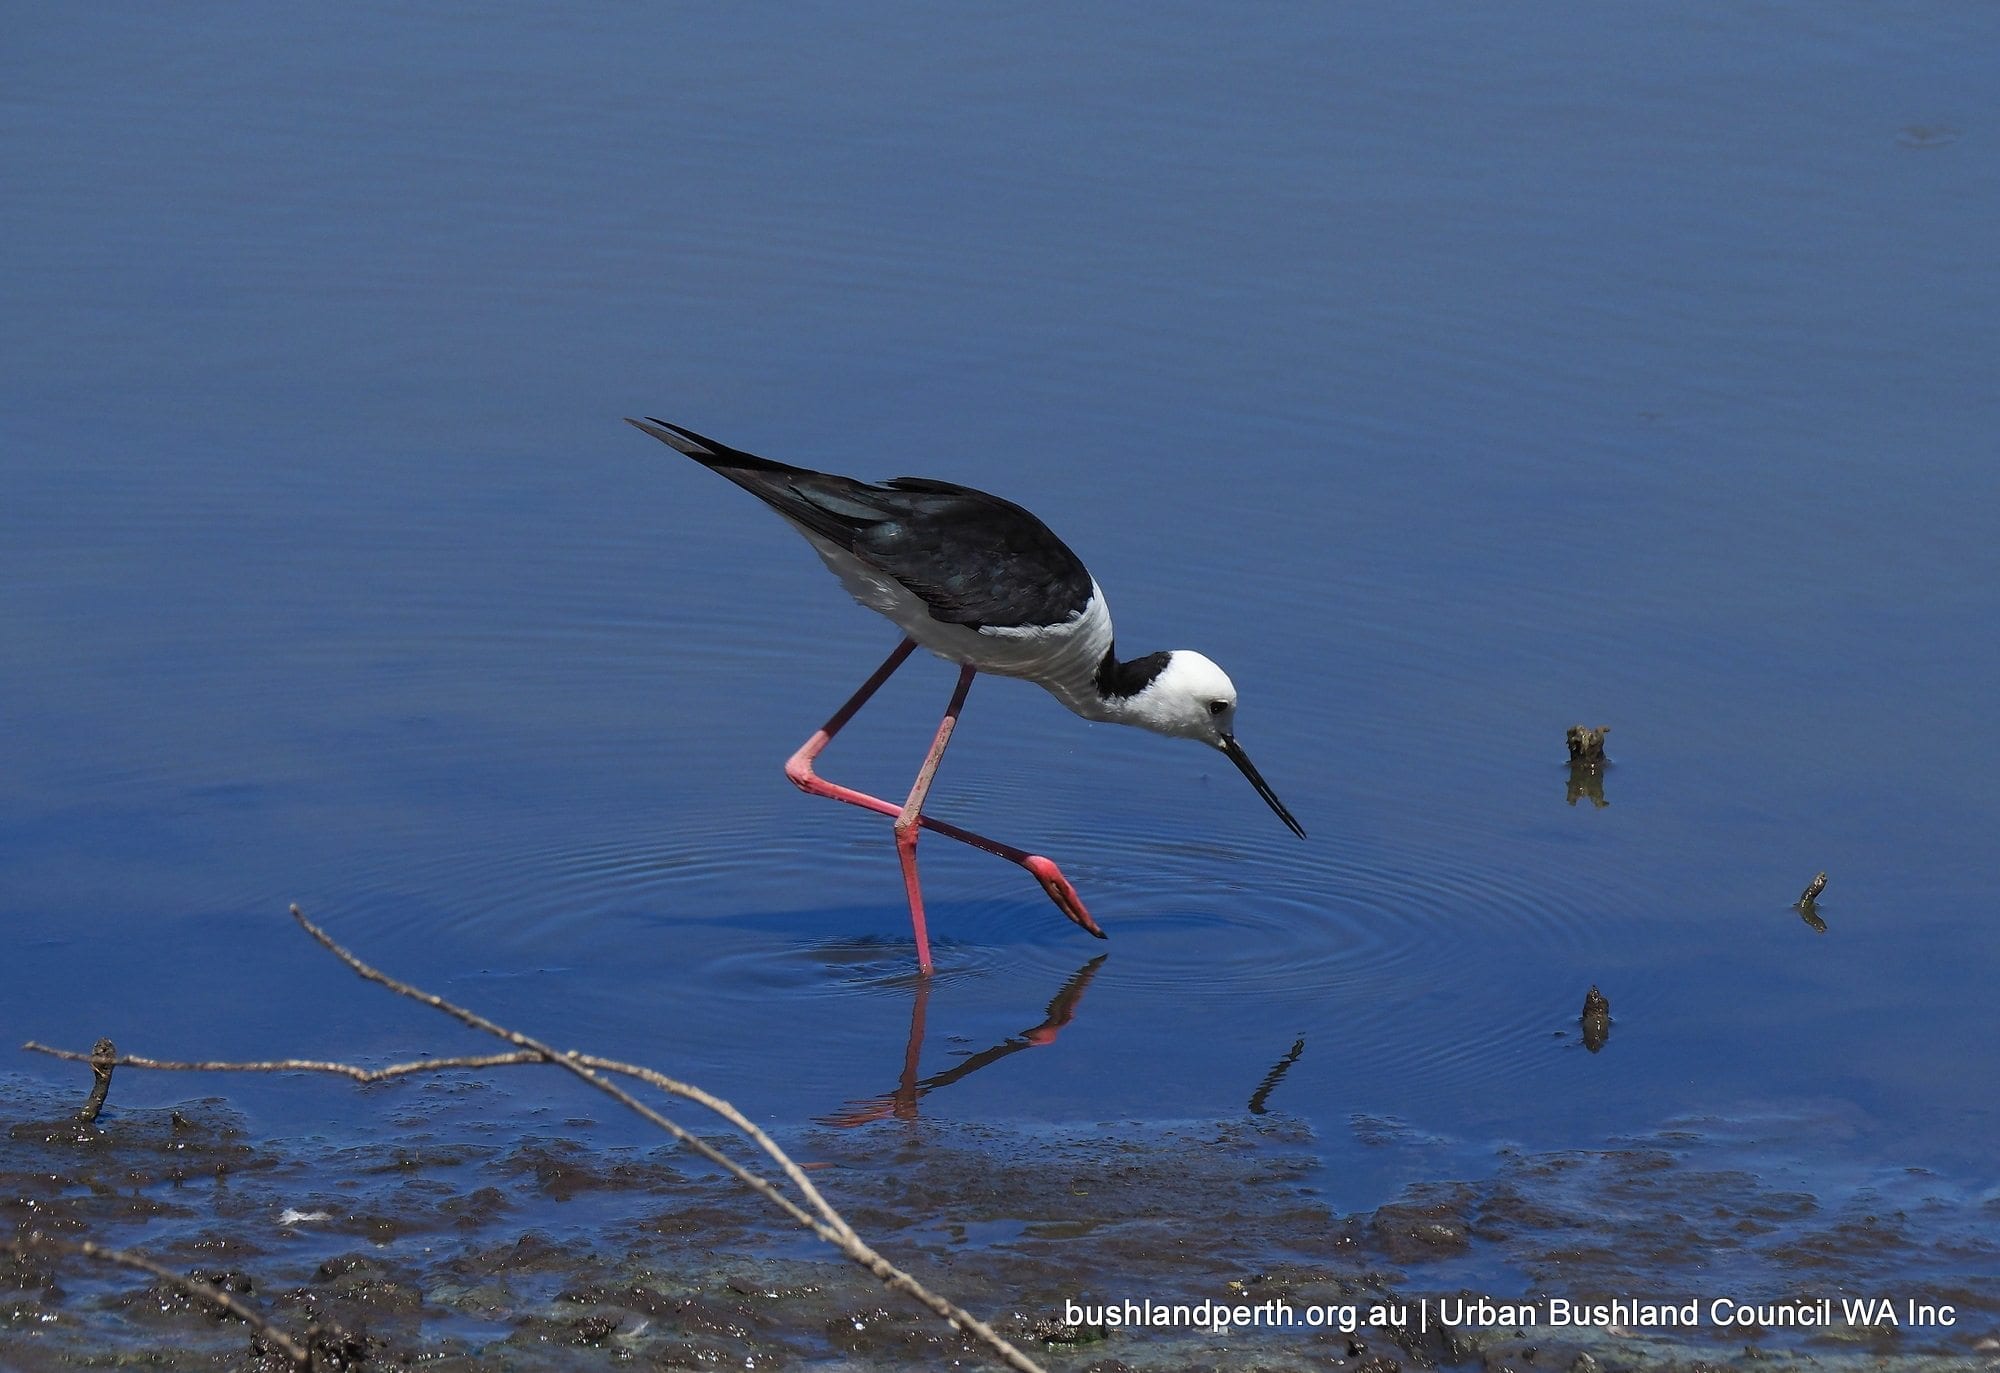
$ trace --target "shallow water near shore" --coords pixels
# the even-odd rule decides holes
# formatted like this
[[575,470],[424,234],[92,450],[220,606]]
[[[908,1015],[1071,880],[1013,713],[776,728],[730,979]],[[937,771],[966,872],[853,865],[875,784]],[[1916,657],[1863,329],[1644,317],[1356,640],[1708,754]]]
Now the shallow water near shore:
[[[124,6],[20,15],[0,60],[1,164],[23,194],[5,230],[10,402],[0,417],[1,926],[9,1038],[173,1057],[392,1059],[470,1046],[445,1023],[356,981],[290,925],[293,900],[375,964],[527,1031],[704,1083],[789,1139],[851,1141],[842,1177],[910,1241],[981,1150],[1281,1127],[1325,1224],[1513,1188],[1552,1233],[1606,1223],[1634,1152],[1683,1149],[1697,1195],[1809,1197],[1770,1245],[1648,1229],[1615,1270],[1643,1296],[1707,1256],[1693,1296],[1814,1293],[1862,1251],[1889,1295],[2000,1284],[1997,830],[2000,280],[1991,11],[1784,5],[1738,14],[1259,13],[1113,12],[695,14],[232,13],[225,25]],[[1083,937],[1015,867],[934,839],[922,848],[939,972],[918,980],[886,821],[795,793],[779,766],[894,644],[788,530],[740,492],[617,422],[651,412],[772,457],[867,476],[930,474],[997,491],[1042,513],[1107,587],[1126,653],[1196,646],[1234,675],[1243,742],[1312,838],[1295,841],[1219,756],[1072,717],[1030,685],[981,678],[933,792],[935,813],[1058,859],[1111,938]],[[398,1097],[321,1082],[124,1075],[114,1113],[220,1093],[248,1138],[328,1170],[408,1128]],[[653,1138],[556,1087],[513,1082],[465,1092],[423,1128],[515,1152],[533,1137],[636,1150]],[[951,688],[948,667],[914,658],[823,758],[825,776],[900,796]],[[1478,1233],[1448,1252],[1401,1255],[1408,1287],[1518,1295],[1555,1284],[1560,1250]],[[5,1048],[23,1120],[81,1093],[86,1073]],[[500,1178],[514,1232],[585,1228],[574,1205]],[[1220,1280],[1314,1257],[1306,1225],[1238,1248]],[[1574,723],[1612,727],[1596,790],[1572,786],[1562,735]],[[872,1191],[941,1140],[953,1151],[934,1195]],[[1587,1047],[1577,1017],[1593,984],[1611,1000],[1609,1040]],[[955,1265],[1016,1251],[975,1224],[948,1247]],[[1182,1191],[1190,1235],[1229,1226]],[[1824,870],[1815,928],[1791,903]],[[1840,1227],[1889,1216],[1879,1250]]]
[[[906,1124],[893,1144],[847,1128],[780,1131],[853,1224],[917,1278],[971,1306],[1050,1369],[1354,1368],[1519,1360],[1551,1367],[1659,1367],[1746,1351],[1763,1364],[1975,1369],[1989,1359],[2000,1288],[1946,1268],[1976,1266],[1980,1231],[1932,1179],[1814,1196],[1737,1166],[1762,1163],[1773,1130],[1820,1131],[1825,1121],[1767,1121],[1749,1150],[1710,1120],[1591,1150],[1503,1155],[1480,1180],[1433,1179],[1377,1209],[1339,1212],[1327,1204],[1318,1139],[1296,1119],[1263,1118],[1061,1127]],[[931,1367],[980,1355],[968,1339],[895,1299],[708,1167],[676,1149],[580,1142],[599,1122],[581,1115],[514,1133],[492,1127],[511,1087],[428,1079],[369,1096],[394,1100],[392,1138],[260,1141],[221,1099],[185,1100],[170,1110],[126,1110],[95,1127],[35,1116],[50,1104],[8,1079],[0,1097],[19,1121],[0,1140],[0,1183],[41,1232],[76,1239],[142,1231],[148,1248],[351,1361],[381,1356],[443,1369],[572,1367],[601,1360],[661,1367]],[[242,1348],[245,1334],[159,1281],[138,1288],[40,1250],[0,1265],[20,1369],[59,1368],[107,1347],[148,1348],[148,1368],[199,1368]],[[1485,1285],[1530,1284],[1536,1296],[1484,1296]],[[1376,1121],[1377,1144],[1417,1142]],[[73,1169],[118,1186],[65,1185]],[[1735,1293],[1784,1291],[1757,1305]]]

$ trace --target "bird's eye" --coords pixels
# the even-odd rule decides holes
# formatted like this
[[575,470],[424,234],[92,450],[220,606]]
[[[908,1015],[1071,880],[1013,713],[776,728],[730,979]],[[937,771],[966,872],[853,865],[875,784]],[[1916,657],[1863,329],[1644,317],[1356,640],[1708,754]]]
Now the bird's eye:
[[1221,700],[1215,700],[1208,703],[1208,711],[1213,716],[1221,716],[1228,708],[1229,702]]

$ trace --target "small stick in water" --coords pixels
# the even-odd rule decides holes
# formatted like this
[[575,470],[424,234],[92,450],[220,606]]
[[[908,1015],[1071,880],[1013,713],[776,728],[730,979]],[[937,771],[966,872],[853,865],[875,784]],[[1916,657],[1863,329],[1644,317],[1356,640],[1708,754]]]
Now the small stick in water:
[[77,1113],[76,1120],[79,1125],[93,1125],[106,1101],[113,1071],[117,1061],[117,1052],[114,1042],[108,1038],[101,1038],[93,1045],[90,1061],[94,1076],[93,1084],[86,1101]]
[[1816,899],[1826,886],[1827,874],[1821,870],[1809,884],[1794,907],[1805,923],[1817,933],[1824,933],[1828,930],[1827,922],[1817,913]]

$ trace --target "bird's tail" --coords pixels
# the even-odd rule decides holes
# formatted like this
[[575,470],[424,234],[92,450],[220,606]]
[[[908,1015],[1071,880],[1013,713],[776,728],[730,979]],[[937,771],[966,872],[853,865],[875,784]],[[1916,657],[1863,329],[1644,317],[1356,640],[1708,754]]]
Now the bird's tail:
[[645,420],[627,418],[626,422],[711,469],[726,472],[730,470],[791,474],[806,471],[734,448],[680,426],[649,417]]
[[896,495],[847,478],[780,463],[738,450],[684,428],[654,419],[626,421],[753,494],[791,522],[844,548],[852,549],[857,531],[891,519],[896,512],[879,508],[879,497]]

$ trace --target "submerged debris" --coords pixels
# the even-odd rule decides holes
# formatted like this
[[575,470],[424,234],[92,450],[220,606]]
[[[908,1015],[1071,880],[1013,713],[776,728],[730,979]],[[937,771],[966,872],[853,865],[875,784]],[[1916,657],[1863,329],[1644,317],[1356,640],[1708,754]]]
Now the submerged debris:
[[1571,726],[1567,732],[1567,744],[1571,762],[1587,764],[1600,767],[1605,763],[1604,738],[1610,726],[1588,727],[1580,724]]

